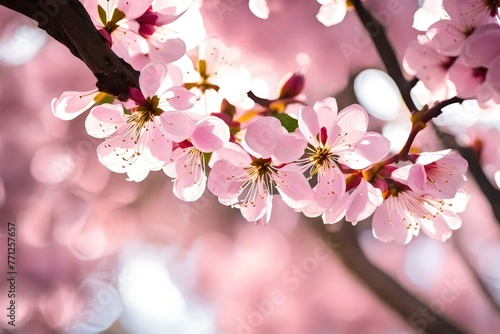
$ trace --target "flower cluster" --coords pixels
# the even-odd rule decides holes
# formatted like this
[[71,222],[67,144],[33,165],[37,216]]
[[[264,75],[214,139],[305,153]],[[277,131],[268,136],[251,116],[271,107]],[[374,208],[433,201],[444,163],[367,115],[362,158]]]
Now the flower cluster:
[[[409,45],[405,55],[405,66],[408,72],[419,78],[425,87],[418,86],[417,94],[423,104],[435,101],[440,101],[456,96],[465,99],[475,99],[482,105],[489,105],[500,102],[500,50],[495,42],[500,35],[500,27],[497,20],[499,3],[495,1],[477,0],[445,0],[434,19],[421,15],[416,16],[414,26],[424,29],[425,34],[421,35]],[[426,1],[435,3],[441,1]]]
[[[113,172],[127,174],[128,180],[141,182],[153,171],[162,171],[173,180],[174,195],[183,201],[196,201],[208,190],[217,196],[221,204],[239,209],[247,221],[266,224],[271,218],[273,196],[278,194],[291,209],[310,217],[321,217],[325,223],[334,223],[344,219],[354,224],[373,215],[373,233],[379,240],[406,243],[422,229],[433,238],[444,241],[462,222],[457,214],[464,209],[467,197],[461,189],[468,163],[462,158],[448,151],[410,155],[400,160],[389,156],[390,143],[383,135],[369,131],[369,117],[364,108],[356,104],[350,105],[339,111],[335,98],[327,98],[310,105],[305,104],[300,94],[305,84],[304,74],[297,72],[285,77],[279,88],[277,98],[268,100],[251,93],[252,77],[249,71],[238,63],[238,51],[226,46],[219,38],[205,37],[188,49],[182,38],[169,35],[167,25],[182,18],[182,13],[189,11],[182,1],[148,1],[140,2],[94,0],[85,2],[95,24],[110,47],[140,71],[139,87],[131,87],[128,101],[119,101],[101,92],[66,92],[52,102],[53,113],[63,120],[73,119],[90,108],[85,124],[88,135],[105,140],[97,148],[98,160]],[[467,48],[472,37],[459,46],[446,44],[437,31],[433,37],[425,36],[426,41],[411,47],[407,54],[407,61],[424,78],[428,65],[416,66],[414,60],[422,48],[442,58],[451,57],[456,48]],[[334,9],[347,6],[345,1],[323,1],[322,11]],[[266,2],[250,0],[250,5],[262,9]],[[425,84],[436,89],[442,84],[430,79]],[[428,31],[439,30],[440,23]],[[446,57],[437,49],[447,50]],[[162,8],[165,3],[174,5]]]

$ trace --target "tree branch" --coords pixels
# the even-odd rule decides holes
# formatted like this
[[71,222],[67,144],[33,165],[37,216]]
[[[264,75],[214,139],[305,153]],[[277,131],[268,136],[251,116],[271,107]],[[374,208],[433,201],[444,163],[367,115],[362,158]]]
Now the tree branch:
[[426,333],[434,333],[438,334],[443,333],[464,333],[447,320],[437,314],[430,308],[419,300],[400,285],[392,278],[379,269],[368,260],[364,254],[359,244],[354,230],[351,225],[343,221],[343,226],[337,232],[331,232],[326,229],[328,225],[324,225],[319,219],[310,224],[311,229],[320,236],[323,241],[336,252],[347,269],[359,279],[371,292],[382,300],[404,319],[410,322],[420,318],[422,312],[427,312],[427,325],[424,329]]
[[38,26],[69,49],[71,53],[83,61],[93,73],[97,80],[96,86],[101,91],[117,97],[121,100],[127,100],[130,87],[138,87],[139,72],[133,69],[129,64],[119,57],[110,49],[94,26],[87,12],[81,3],[76,0],[57,1],[53,0],[0,0],[0,4],[33,19],[38,22]]
[[371,38],[390,77],[394,80],[400,91],[402,97],[406,105],[411,112],[414,112],[418,110],[413,102],[410,93],[411,88],[415,85],[416,81],[414,80],[406,81],[393,48],[386,35],[384,26],[368,12],[361,2],[361,0],[352,0],[351,3],[353,4],[357,14]]

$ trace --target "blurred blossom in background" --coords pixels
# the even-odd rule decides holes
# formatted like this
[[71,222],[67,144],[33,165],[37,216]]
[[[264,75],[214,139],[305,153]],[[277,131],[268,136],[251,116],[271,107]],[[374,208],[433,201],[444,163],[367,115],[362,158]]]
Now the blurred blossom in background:
[[[154,172],[142,183],[128,182],[124,174],[114,174],[99,163],[95,152],[99,141],[86,135],[83,116],[67,123],[58,119],[51,112],[51,100],[67,90],[84,91],[94,86],[95,80],[86,66],[26,18],[0,7],[0,196],[0,223],[3,248],[7,221],[15,221],[17,226],[18,306],[15,333],[102,333],[249,334],[402,333],[423,332],[430,320],[418,308],[410,319],[402,319],[355,278],[335,254],[335,245],[326,245],[307,226],[318,223],[290,210],[277,195],[269,225],[257,226],[247,223],[236,210],[223,206],[207,191],[199,201],[190,203],[180,201],[172,193],[172,182],[161,172]],[[268,0],[267,6],[271,14],[266,21],[251,14],[246,0],[205,0],[196,2],[201,9],[207,31],[239,49],[243,63],[256,79],[252,84],[262,97],[277,95],[277,83],[288,72],[299,70],[306,74],[305,94],[309,103],[328,96],[338,96],[340,108],[358,99],[371,116],[371,127],[391,140],[391,151],[396,152],[402,147],[411,125],[394,83],[384,72],[373,47],[354,13],[348,12],[343,22],[328,28],[317,21],[316,15],[321,5],[315,1]],[[467,211],[463,213],[463,227],[444,244],[422,235],[408,246],[378,242],[373,236],[370,222],[360,222],[357,227],[360,246],[370,260],[435,311],[468,332],[489,333],[500,326],[500,313],[488,300],[470,269],[474,268],[492,296],[500,303],[500,230],[488,204],[474,182],[467,182],[465,188],[471,196]],[[408,43],[418,34],[411,26],[420,1],[400,1],[396,15],[386,16],[388,33],[400,60]],[[425,129],[415,143],[429,151],[441,149],[432,131]],[[386,1],[367,1],[367,7],[378,13],[387,13]],[[12,329],[1,311],[0,333],[13,333]],[[0,286],[1,308],[8,288],[3,279]],[[0,268],[6,267],[6,256],[0,256]],[[345,90],[353,81],[354,91]],[[448,121],[440,117],[436,122]]]

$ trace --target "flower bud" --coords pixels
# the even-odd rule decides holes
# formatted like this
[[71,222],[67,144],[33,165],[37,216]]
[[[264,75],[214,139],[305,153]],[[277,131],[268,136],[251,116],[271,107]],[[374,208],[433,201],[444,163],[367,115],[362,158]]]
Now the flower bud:
[[282,83],[284,80],[284,83],[281,88],[279,96],[279,99],[287,98],[291,98],[297,96],[303,89],[305,85],[305,78],[303,74],[298,72],[290,74],[282,79]]

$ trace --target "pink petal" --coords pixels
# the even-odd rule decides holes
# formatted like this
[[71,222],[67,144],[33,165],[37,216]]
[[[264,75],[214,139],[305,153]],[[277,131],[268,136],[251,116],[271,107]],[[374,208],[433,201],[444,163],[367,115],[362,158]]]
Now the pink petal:
[[439,52],[444,55],[449,56],[459,56],[462,48],[467,38],[465,31],[461,30],[457,24],[450,20],[440,20],[435,23],[431,26],[427,32],[427,35],[431,41],[432,46]]
[[299,112],[298,123],[299,128],[301,132],[309,143],[311,143],[314,147],[319,146],[318,142],[316,138],[320,130],[318,116],[316,112],[313,108],[309,106],[305,106],[300,108]]
[[191,140],[194,146],[199,150],[203,152],[212,152],[217,150],[221,148],[224,144],[229,142],[230,133],[229,128],[226,123],[219,118],[211,116],[198,123],[192,135],[191,136]]
[[491,67],[486,74],[486,81],[494,90],[496,94],[500,94],[500,56],[497,56],[493,62],[492,61]]
[[287,132],[282,127],[280,121],[274,117],[262,117],[251,123],[248,127],[245,135],[244,142],[251,151],[252,154],[257,157],[268,158],[273,154],[278,138]]
[[282,198],[287,205],[296,210],[304,208],[313,198],[313,194],[310,186],[303,174],[299,172],[283,171],[279,170],[277,174],[273,175],[273,178],[277,185],[277,188],[282,197]]
[[213,166],[214,163],[219,160],[225,160],[229,161],[233,164],[239,166],[248,166],[252,161],[252,159],[248,153],[239,145],[235,143],[230,142],[226,144],[225,143],[224,147],[214,152],[210,161],[209,166]]
[[158,169],[162,167],[169,159],[172,152],[172,143],[154,122],[148,122],[147,127],[148,130],[141,135],[141,137],[145,137],[146,141],[144,143],[145,147],[142,153],[143,154],[142,159],[149,165],[151,169]]
[[159,89],[163,82],[166,78],[168,74],[167,68],[164,64],[158,63],[152,63],[141,70],[139,81],[140,88],[142,92],[145,97],[152,97],[156,95]]
[[179,87],[175,86],[177,87],[172,87],[167,90],[159,95],[160,101],[159,107],[165,110],[172,109],[167,106],[170,106],[179,111],[191,109],[197,101],[196,95],[183,87]]
[[338,108],[337,103],[335,98],[328,97],[314,104],[314,108],[317,112],[319,125],[320,128],[324,127],[329,130],[335,126],[338,112]]
[[318,179],[318,183],[313,190],[314,197],[312,202],[308,206],[304,208],[303,213],[308,217],[317,217],[324,213],[333,206],[335,202],[339,200],[344,195],[346,187],[343,175],[339,168],[335,167],[336,168],[330,168],[319,172]]
[[162,128],[167,137],[175,142],[181,142],[189,137],[193,133],[195,126],[195,122],[187,115],[180,112],[171,111],[162,113],[158,118],[158,126]]
[[482,30],[475,31],[468,39],[466,44],[464,45],[463,54],[464,57],[471,67],[484,67],[489,68],[495,59],[500,53],[500,44],[494,42],[500,40],[500,28],[497,24],[484,26]]
[[174,181],[174,185],[173,190],[175,196],[180,199],[189,202],[195,201],[200,198],[203,194],[205,190],[206,186],[206,177],[202,169],[200,164],[194,166],[193,171],[185,173],[179,177]]
[[386,200],[376,209],[372,221],[372,231],[375,238],[383,242],[388,242],[394,240],[394,235],[393,235],[391,218],[390,218],[387,200]]
[[343,193],[345,194],[329,209],[322,215],[323,222],[326,224],[331,224],[339,222],[342,218],[344,218],[346,212],[348,199],[349,199],[349,195],[347,193]]
[[291,133],[280,136],[277,141],[275,148],[274,157],[282,163],[287,163],[292,162],[300,158],[304,153],[307,143],[303,136],[297,133]]
[[361,182],[350,195],[348,203],[348,208],[346,214],[346,220],[354,224],[367,218],[375,211],[375,209],[383,203],[383,198],[382,193],[379,189],[374,187],[368,182],[363,179],[362,178]]
[[368,124],[368,116],[364,108],[357,104],[353,104],[343,109],[339,114],[337,120],[337,124],[338,128],[334,130],[329,134],[328,143],[329,144],[335,143],[335,145],[341,145],[354,144],[360,141],[365,135]]
[[452,233],[452,229],[448,225],[445,219],[445,215],[448,219],[462,222],[461,219],[454,214],[448,212],[439,213],[436,217],[431,217],[431,219],[422,218],[418,220],[421,222],[421,227],[426,234],[433,238],[444,242],[451,237]]
[[473,98],[477,95],[477,91],[480,86],[485,80],[486,69],[476,68],[472,68],[463,64],[457,60],[448,70],[449,78],[454,84],[457,92],[457,96],[463,98]]
[[128,20],[135,19],[139,17],[146,12],[151,5],[152,4],[152,0],[146,0],[136,1],[131,0],[127,1],[118,1],[118,5],[117,8],[123,12]]
[[71,120],[75,118],[87,110],[96,103],[94,99],[99,92],[93,91],[80,92],[72,91],[63,92],[58,99],[54,98],[51,103],[52,109],[53,114],[57,117],[63,120]]
[[165,63],[170,63],[175,61],[181,58],[186,52],[186,45],[182,39],[178,38],[167,38],[161,43],[157,43],[156,41],[149,39],[150,46],[150,50],[149,55],[151,59],[157,61],[161,61]]
[[354,151],[344,155],[339,158],[339,162],[343,163],[354,169],[363,169],[374,163],[381,161],[389,153],[390,147],[390,143],[385,137],[380,134],[372,132],[367,132],[356,146]]
[[237,181],[240,179],[244,179],[246,172],[242,167],[234,165],[228,161],[224,160],[218,160],[213,166],[208,178],[208,187],[211,192],[218,197],[220,202],[226,205],[230,204],[234,204],[237,200],[240,191],[240,187],[243,185],[244,181]]
[[[258,192],[253,201],[240,205],[240,210],[243,216],[247,221],[252,222],[256,222],[265,217],[270,217],[269,213],[271,212],[272,208],[272,195],[265,191],[261,183],[258,183],[256,186]],[[269,221],[266,219],[266,223]]]
[[88,134],[96,138],[104,138],[109,136],[116,132],[118,129],[127,124],[127,119],[123,112],[123,107],[120,105],[103,104],[103,105],[94,107],[90,112],[85,121],[85,126]]
[[169,159],[167,165],[163,169],[166,175],[172,178],[176,178],[185,173],[187,164],[185,163],[189,156],[189,152],[191,151],[192,147],[188,148],[176,148],[172,153]]

